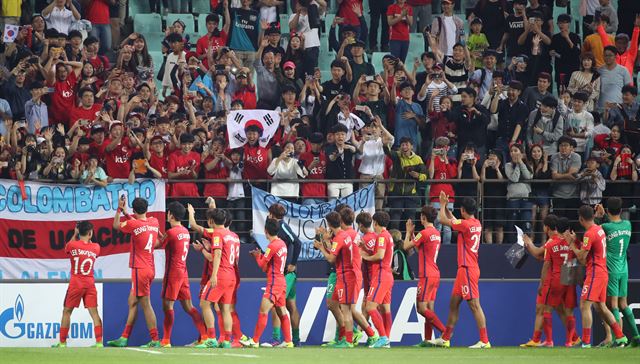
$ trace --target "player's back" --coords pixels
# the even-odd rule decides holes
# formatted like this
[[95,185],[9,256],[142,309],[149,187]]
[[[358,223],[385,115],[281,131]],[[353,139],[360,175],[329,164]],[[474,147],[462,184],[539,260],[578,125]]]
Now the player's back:
[[287,246],[281,239],[277,238],[270,242],[264,255],[268,258],[266,273],[267,273],[267,286],[286,286],[286,282],[284,276],[284,272],[287,256]]
[[[375,254],[376,248],[376,244],[377,234],[374,232],[367,232],[360,238],[362,241],[362,246],[364,251],[371,255]],[[364,260],[363,262],[363,266],[366,272],[367,277],[370,279],[372,278],[372,262]]]
[[336,255],[336,259],[335,266],[338,277],[340,277],[353,274],[352,257],[352,253],[353,249],[351,237],[349,235],[346,230],[340,230],[334,237],[332,240],[331,252]]
[[239,258],[240,241],[238,236],[234,233],[227,229],[222,232],[223,247],[221,264],[218,273],[219,278],[227,279],[236,281],[236,269]]
[[588,248],[589,251],[586,260],[586,272],[587,276],[608,274],[606,263],[606,236],[604,231],[598,224],[593,224],[584,234],[582,249]]
[[172,276],[181,277],[187,274],[186,261],[190,246],[190,235],[188,230],[183,225],[173,227],[166,232],[167,236],[164,243],[165,253],[165,276]]
[[385,228],[376,236],[376,254],[381,249],[385,250],[384,254],[381,260],[377,262],[372,262],[371,269],[372,267],[372,279],[385,280],[393,280],[393,276],[391,264],[392,264],[393,252],[394,245],[393,244],[393,240],[389,232]]
[[120,228],[123,232],[131,234],[130,265],[131,268],[145,268],[154,269],[154,248],[158,238],[159,224],[156,218],[152,217],[148,217],[144,220],[134,219],[127,220],[125,225]]
[[547,274],[547,278],[552,284],[559,285],[560,283],[561,270],[563,265],[574,258],[575,256],[569,247],[568,242],[559,235],[553,235],[545,244],[544,260],[550,262],[550,270]]
[[621,220],[619,221],[612,221],[601,225],[606,235],[606,254],[607,268],[609,273],[613,273],[620,274],[628,272],[627,257],[627,251],[631,238],[631,223],[627,220]]
[[437,259],[441,243],[441,238],[440,233],[434,226],[429,226],[421,231],[414,238],[414,243],[418,251],[418,256],[419,272],[418,277],[420,278],[440,276],[439,269],[437,265]]
[[476,269],[479,269],[478,262],[478,253],[482,232],[482,227],[480,221],[474,218],[469,219],[453,220],[452,225],[453,230],[458,231],[457,254],[458,266]]
[[66,253],[70,255],[71,269],[71,280],[73,283],[86,284],[94,284],[94,268],[95,262],[100,253],[100,245],[96,243],[79,240],[74,240],[66,244],[65,249]]
[[230,236],[231,236],[233,241],[235,254],[234,265],[234,269],[237,280],[239,277],[239,264],[240,248],[241,244],[239,238],[239,236],[234,232],[228,229],[227,228],[228,234]]
[[356,242],[359,238],[358,233],[355,229],[351,228],[344,230],[349,237],[352,245],[351,250],[351,259],[352,269],[357,276],[361,278],[362,270],[362,259],[359,250],[356,246],[354,246]]

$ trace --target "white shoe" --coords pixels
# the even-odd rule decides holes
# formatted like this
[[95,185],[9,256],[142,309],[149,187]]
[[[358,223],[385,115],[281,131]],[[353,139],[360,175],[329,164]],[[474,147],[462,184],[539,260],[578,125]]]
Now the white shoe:
[[273,345],[271,343],[265,342],[264,343],[260,343],[259,346],[265,348],[273,348]]
[[483,341],[478,341],[477,343],[473,345],[468,347],[468,348],[473,349],[487,349],[491,348],[491,344],[489,342],[485,343],[481,342]]
[[430,344],[434,346],[441,347],[450,347],[450,341],[445,340],[441,337],[435,339],[427,341]]
[[245,346],[243,347],[257,348],[260,346],[259,344],[253,341],[253,339],[249,338],[246,340],[240,340],[241,345]]

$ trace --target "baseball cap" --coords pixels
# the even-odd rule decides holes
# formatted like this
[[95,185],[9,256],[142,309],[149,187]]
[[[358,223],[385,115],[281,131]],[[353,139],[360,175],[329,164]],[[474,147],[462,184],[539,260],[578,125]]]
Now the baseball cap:
[[354,43],[350,46],[355,47],[366,47],[365,42],[360,39],[356,39]]
[[490,56],[497,57],[497,52],[495,50],[491,49],[488,49],[484,51],[482,55],[484,59],[484,57],[488,57]]
[[92,135],[94,133],[104,132],[105,130],[104,126],[100,123],[96,124],[95,124],[91,127],[91,131]]
[[452,4],[455,2],[452,0],[443,0],[442,3],[445,4]]
[[113,127],[120,125],[121,126],[124,124],[121,121],[117,120],[113,120],[110,125],[109,128],[110,131]]
[[320,144],[324,141],[324,137],[322,133],[316,132],[312,134],[311,134],[309,138],[309,142],[315,144]]
[[296,69],[296,67],[295,63],[291,61],[284,62],[283,69],[291,68],[289,69]]

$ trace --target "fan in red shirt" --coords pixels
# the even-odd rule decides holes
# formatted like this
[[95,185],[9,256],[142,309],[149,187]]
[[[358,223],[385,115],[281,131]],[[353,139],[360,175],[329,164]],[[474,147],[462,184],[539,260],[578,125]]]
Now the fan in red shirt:
[[286,307],[286,283],[284,275],[284,271],[287,257],[287,247],[285,243],[277,237],[279,229],[279,223],[276,219],[266,218],[264,232],[269,242],[268,246],[263,254],[260,249],[254,249],[250,253],[255,259],[260,268],[267,273],[267,277],[266,288],[260,306],[258,318],[254,332],[253,338],[241,341],[242,345],[255,348],[259,347],[259,341],[266,326],[270,310],[274,305],[281,322],[281,326],[283,334],[283,342],[277,347],[290,348],[294,347],[292,340],[290,319]]
[[[245,131],[247,142],[244,147],[244,161],[243,178],[248,179],[269,179],[269,175],[266,168],[270,165],[272,158],[271,150],[259,145],[259,138],[262,136],[263,128],[259,121],[255,120],[249,120],[245,126]],[[264,185],[259,183],[254,185]]]
[[[561,218],[551,214],[544,218],[544,232],[548,239],[542,247],[535,247],[528,235],[522,236],[525,246],[532,256],[544,261],[542,269],[536,304],[536,315],[533,336],[529,342],[521,345],[521,347],[553,347],[552,314],[553,307],[557,310],[567,328],[566,346],[571,347],[579,342],[575,330],[575,319],[572,314],[576,304],[575,285],[567,286],[561,284],[560,279],[562,265],[575,258],[562,234],[568,227],[568,223],[563,223]],[[541,343],[542,330],[544,330],[546,341]]]
[[[309,141],[311,144],[311,150],[303,153],[299,157],[299,161],[302,161],[304,166],[308,172],[307,179],[324,179],[327,165],[327,158],[322,148],[322,144],[324,140],[324,136],[320,133],[314,133],[309,137]],[[301,195],[305,201],[309,200],[312,202],[322,202],[327,194],[327,188],[326,183],[318,182],[316,183],[303,183],[301,187]]]
[[594,222],[594,211],[589,205],[579,207],[579,221],[585,232],[580,247],[576,247],[576,233],[569,231],[565,232],[565,238],[569,243],[571,249],[580,263],[586,265],[586,273],[581,295],[580,307],[581,311],[583,332],[582,337],[583,347],[591,347],[591,333],[592,319],[591,306],[595,304],[597,306],[596,310],[604,322],[610,326],[616,338],[612,345],[617,346],[625,346],[628,341],[615,318],[605,303],[608,280],[608,272],[606,262],[606,235],[603,229]]
[[360,21],[356,13],[353,9],[358,6],[360,13],[363,13],[363,0],[343,0],[338,2],[339,6],[337,17],[338,16],[344,19],[342,25],[351,25],[355,27],[360,27]]
[[91,155],[96,155],[101,164],[104,164],[105,154],[105,149],[107,145],[105,135],[105,128],[101,123],[97,123],[92,126],[91,131],[91,140],[88,153]]
[[[393,255],[393,240],[390,234],[386,229],[390,221],[390,217],[388,213],[384,211],[378,211],[372,217],[374,230],[377,235],[374,254],[370,254],[361,247],[360,252],[362,259],[370,263],[371,272],[370,273],[371,278],[369,290],[367,293],[367,302],[366,309],[370,317],[380,336],[379,340],[369,346],[371,347],[378,348],[390,346],[389,335],[391,331],[392,321],[390,306],[393,283],[393,276],[391,267],[391,263]],[[380,304],[385,314],[384,320],[378,309]]]
[[161,135],[156,135],[148,139],[151,147],[148,147],[149,157],[149,164],[155,169],[161,172],[163,178],[168,178],[168,154],[166,145],[164,140]]
[[250,71],[246,68],[242,68],[235,77],[238,83],[238,86],[235,91],[232,98],[233,101],[238,100],[242,101],[243,109],[253,109],[257,108],[257,104],[256,89],[254,85],[250,76]]
[[[158,239],[159,229],[159,224],[156,218],[147,216],[148,202],[144,199],[139,197],[134,199],[132,203],[133,216],[126,214],[126,195],[123,195],[119,201],[119,205],[113,223],[113,229],[131,234],[130,255],[129,265],[131,269],[132,279],[132,286],[128,300],[129,306],[127,321],[125,328],[120,338],[108,342],[108,346],[123,347],[127,346],[128,339],[136,319],[138,304],[142,308],[151,339],[145,347],[160,347],[155,313],[150,301],[150,289],[155,275],[154,256],[154,250],[160,244]],[[126,220],[121,223],[121,213],[125,216]]]
[[[457,162],[453,159],[449,159],[447,155],[449,148],[449,139],[445,137],[440,137],[435,140],[435,145],[430,156],[428,159],[427,166],[430,180],[438,180],[455,179],[457,176]],[[454,201],[455,193],[452,185],[448,183],[432,183],[429,193],[430,202],[439,202],[440,191],[443,191],[450,198],[449,202],[453,203]]]
[[426,341],[431,339],[432,335],[432,326],[444,333],[445,327],[437,316],[434,311],[435,301],[440,279],[440,273],[437,263],[437,259],[441,243],[440,232],[434,227],[434,223],[437,217],[438,212],[433,206],[424,206],[421,211],[420,218],[421,223],[424,228],[419,233],[414,236],[415,227],[412,221],[408,220],[406,226],[406,233],[403,248],[406,251],[414,247],[418,253],[418,264],[419,268],[416,303],[416,311],[425,318],[424,331],[424,341],[418,345],[424,347],[428,346]]
[[219,15],[214,13],[207,15],[205,20],[206,24],[207,34],[199,38],[196,44],[196,53],[207,69],[209,68],[207,56],[207,52],[210,47],[214,54],[216,54],[220,48],[226,46],[231,21],[227,2],[225,2],[226,6],[224,6],[224,21],[222,30],[218,30],[219,22]]
[[[195,138],[192,134],[185,132],[180,135],[180,149],[170,155],[168,161],[168,177],[171,179],[197,179],[200,167],[200,156],[197,152],[192,151]],[[199,197],[198,189],[196,184],[191,182],[186,182],[182,183],[172,183],[170,197]]]
[[[56,59],[52,56],[45,67],[47,71],[47,85],[54,88],[54,92],[51,95],[51,101],[48,107],[49,123],[51,125],[62,123],[68,128],[70,127],[69,118],[76,99],[76,84],[82,68],[82,62],[64,62]],[[71,71],[66,65],[73,66]]]
[[113,178],[128,178],[130,173],[131,167],[130,159],[133,152],[129,142],[129,138],[124,136],[124,128],[121,121],[116,120],[111,123],[110,130],[110,134],[109,138],[105,140],[105,157],[106,171],[107,175]]
[[[228,157],[224,155],[225,139],[217,137],[214,138],[208,151],[203,151],[203,165],[205,169],[205,179],[213,179],[226,180],[229,176],[229,171],[232,165],[232,163]],[[227,184],[223,182],[219,182],[217,183],[207,183],[204,188],[203,195],[207,197],[220,198],[226,198],[228,194],[227,191]]]
[[93,225],[87,221],[82,221],[77,223],[72,240],[65,245],[65,252],[70,255],[71,269],[71,276],[65,297],[63,312],[60,328],[60,341],[52,347],[66,347],[66,340],[68,336],[71,320],[71,316],[74,309],[78,307],[81,301],[89,313],[93,321],[96,340],[94,347],[102,347],[102,322],[97,309],[97,293],[94,280],[94,266],[96,258],[100,255],[100,245],[96,243],[91,242],[93,235]]
[[413,22],[413,8],[406,4],[406,0],[396,0],[397,2],[388,6],[386,15],[389,26],[389,45],[390,53],[399,58],[403,63],[405,60],[408,52],[410,40],[409,34],[411,25]]
[[434,345],[442,347],[449,347],[452,333],[459,316],[459,311],[462,300],[466,300],[473,315],[479,330],[480,341],[469,348],[478,349],[486,349],[491,347],[488,337],[486,326],[486,319],[479,301],[478,283],[480,274],[478,263],[478,252],[480,244],[482,229],[481,222],[474,217],[477,209],[475,200],[468,198],[464,198],[460,209],[462,219],[456,219],[446,205],[450,199],[444,192],[440,192],[440,211],[438,216],[440,223],[446,226],[450,226],[453,230],[458,232],[457,255],[458,269],[450,302],[450,310],[444,333],[441,337],[428,342]]
[[69,122],[69,126],[72,127],[79,122],[82,129],[86,134],[90,130],[92,122],[97,119],[102,109],[102,104],[95,103],[95,93],[93,89],[89,88],[84,88],[79,91],[79,95],[81,99],[81,103],[78,107],[74,104],[70,111]]
[[171,336],[174,320],[174,302],[178,300],[187,314],[191,317],[195,326],[198,330],[201,337],[206,336],[206,331],[202,317],[197,309],[192,305],[189,284],[189,279],[186,264],[190,243],[190,235],[187,229],[181,223],[185,216],[186,210],[182,204],[176,201],[172,201],[167,207],[167,220],[171,227],[167,232],[161,246],[165,249],[165,273],[163,281],[162,292],[164,317],[163,328],[163,337],[161,343],[161,347],[170,347]]

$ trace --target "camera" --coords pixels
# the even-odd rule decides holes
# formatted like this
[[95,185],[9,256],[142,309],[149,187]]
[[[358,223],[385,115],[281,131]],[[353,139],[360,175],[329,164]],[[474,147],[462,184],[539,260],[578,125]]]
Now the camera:
[[446,154],[446,150],[442,148],[437,148],[433,149],[433,154],[437,156],[444,156]]

